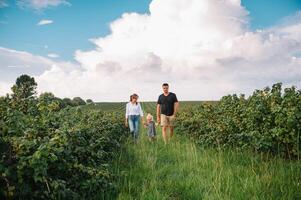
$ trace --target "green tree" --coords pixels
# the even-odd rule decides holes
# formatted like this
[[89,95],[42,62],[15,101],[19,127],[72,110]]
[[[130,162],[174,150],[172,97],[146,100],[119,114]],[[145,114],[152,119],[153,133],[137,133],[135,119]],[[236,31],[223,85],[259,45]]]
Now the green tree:
[[15,83],[11,89],[12,89],[12,100],[11,102],[12,108],[15,108],[20,111],[24,113],[26,113],[35,112],[32,106],[29,105],[34,105],[36,104],[36,100],[35,96],[37,92],[36,91],[37,84],[34,79],[34,78],[27,75],[21,75],[21,76],[17,78]]
[[88,104],[93,104],[94,103],[92,99],[87,99],[86,102]]
[[82,105],[86,105],[86,103],[82,98],[78,97],[74,97],[73,100],[72,99],[74,105],[77,106]]
[[70,106],[74,106],[72,100],[69,98],[63,98],[63,100],[62,100],[66,106],[69,105]]
[[39,97],[39,100],[42,101],[50,103],[57,98],[50,92],[43,92],[45,93],[41,93]]
[[55,95],[49,92],[44,92],[46,93],[42,93],[39,97],[39,108],[40,110],[57,111],[65,107],[66,104],[61,99],[54,96]]
[[36,83],[34,78],[27,75],[22,75],[16,79],[15,85],[11,88],[13,93],[12,96],[15,99],[24,99],[32,97],[37,93],[36,91],[37,83]]

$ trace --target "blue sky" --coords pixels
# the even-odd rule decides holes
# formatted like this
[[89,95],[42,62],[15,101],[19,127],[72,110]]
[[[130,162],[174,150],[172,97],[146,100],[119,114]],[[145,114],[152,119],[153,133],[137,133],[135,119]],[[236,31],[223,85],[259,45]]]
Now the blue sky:
[[[88,49],[93,47],[88,40],[95,37],[103,36],[109,33],[109,23],[121,16],[125,12],[134,12],[143,13],[148,12],[148,5],[151,0],[89,0],[89,2],[80,0],[70,1],[72,5],[63,5],[53,8],[43,10],[38,12],[31,9],[19,9],[15,2],[10,1],[8,7],[0,9],[0,21],[3,21],[0,25],[0,46],[19,50],[28,51],[35,54],[44,55],[53,52],[58,54],[65,59],[72,59],[75,49]],[[55,22],[49,25],[41,26],[36,25],[41,19],[50,19]],[[47,45],[48,49],[44,49],[45,45]]]
[[[91,0],[87,1],[79,0],[72,0],[70,5],[63,5],[37,11],[28,8],[22,9],[18,8],[15,1],[6,1],[9,6],[0,9],[0,46],[17,50],[30,52],[34,54],[45,56],[50,53],[55,53],[59,55],[60,59],[73,60],[74,53],[76,49],[88,50],[94,48],[93,44],[89,42],[89,39],[104,36],[109,33],[109,23],[118,18],[125,12],[130,12],[147,13],[150,0]],[[301,0],[243,0],[242,3],[250,13],[250,25],[252,30],[266,28],[275,25],[284,17],[292,15],[301,9]],[[54,23],[42,26],[36,26],[41,19],[52,19]]]
[[275,25],[278,21],[287,16],[293,15],[295,13],[301,9],[301,0],[242,0],[242,3],[245,8],[250,12],[251,23],[251,27],[254,29],[260,29]]

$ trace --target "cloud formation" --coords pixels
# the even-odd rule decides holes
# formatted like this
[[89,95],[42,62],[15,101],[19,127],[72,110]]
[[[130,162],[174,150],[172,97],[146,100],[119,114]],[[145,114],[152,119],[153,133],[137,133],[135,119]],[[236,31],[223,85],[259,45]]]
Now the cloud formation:
[[37,24],[38,26],[52,24],[53,22],[53,20],[52,20],[42,19],[44,20],[40,20]]
[[60,55],[53,53],[51,53],[47,55],[49,58],[58,58],[59,56]]
[[27,8],[37,10],[42,10],[51,7],[56,7],[62,5],[71,5],[68,1],[64,0],[18,0],[17,3],[18,6],[23,9]]
[[[171,85],[171,90],[177,93],[180,99],[187,100],[193,100],[218,99],[223,95],[231,93],[250,93],[256,88],[260,88],[280,81],[287,85],[295,84],[300,88],[301,66],[301,14],[291,16],[289,22],[283,22],[269,29],[253,31],[249,29],[248,11],[241,4],[240,0],[153,0],[149,6],[150,14],[124,13],[121,17],[110,24],[111,33],[104,37],[89,39],[95,45],[95,49],[88,51],[77,50],[74,56],[76,63],[61,63],[48,59],[44,60],[46,68],[42,73],[35,75],[38,82],[40,91],[50,91],[59,96],[80,96],[100,101],[126,101],[130,93],[137,92],[143,100],[156,100],[157,96],[161,91],[161,84],[168,81]],[[19,66],[14,62],[9,64]]]
[[[74,63],[58,61],[53,61],[52,59],[43,57],[43,56],[34,55],[30,53],[22,51],[18,51],[10,49],[0,47],[0,80],[1,86],[0,94],[2,95],[6,93],[10,92],[8,86],[12,86],[14,82],[17,77],[23,74],[28,74],[32,76],[38,77],[45,73],[45,71],[50,70],[56,66],[59,66],[67,72],[70,72],[76,70],[80,70],[80,67]],[[3,89],[3,85],[7,85],[4,88],[8,89],[6,90]],[[43,87],[38,90],[45,91]],[[56,93],[55,91],[52,92]]]

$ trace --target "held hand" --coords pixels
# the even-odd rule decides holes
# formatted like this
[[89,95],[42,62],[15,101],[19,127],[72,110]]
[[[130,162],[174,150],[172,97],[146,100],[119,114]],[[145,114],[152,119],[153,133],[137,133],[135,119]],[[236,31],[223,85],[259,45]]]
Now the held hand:
[[161,120],[159,116],[157,119],[157,123],[160,124]]
[[127,128],[128,126],[128,122],[126,120],[125,125]]

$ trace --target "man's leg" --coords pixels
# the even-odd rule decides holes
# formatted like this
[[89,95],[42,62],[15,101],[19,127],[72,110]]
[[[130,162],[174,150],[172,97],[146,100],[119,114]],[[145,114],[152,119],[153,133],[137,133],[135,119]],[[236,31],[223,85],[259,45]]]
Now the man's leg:
[[161,120],[162,132],[162,136],[165,144],[167,144],[167,128],[168,124],[167,123],[167,119],[166,115],[161,114]]
[[174,127],[172,126],[170,126],[170,139],[173,137],[174,133]]
[[167,130],[167,126],[162,126],[162,133],[163,139],[165,144],[167,144],[167,132],[166,134]]

